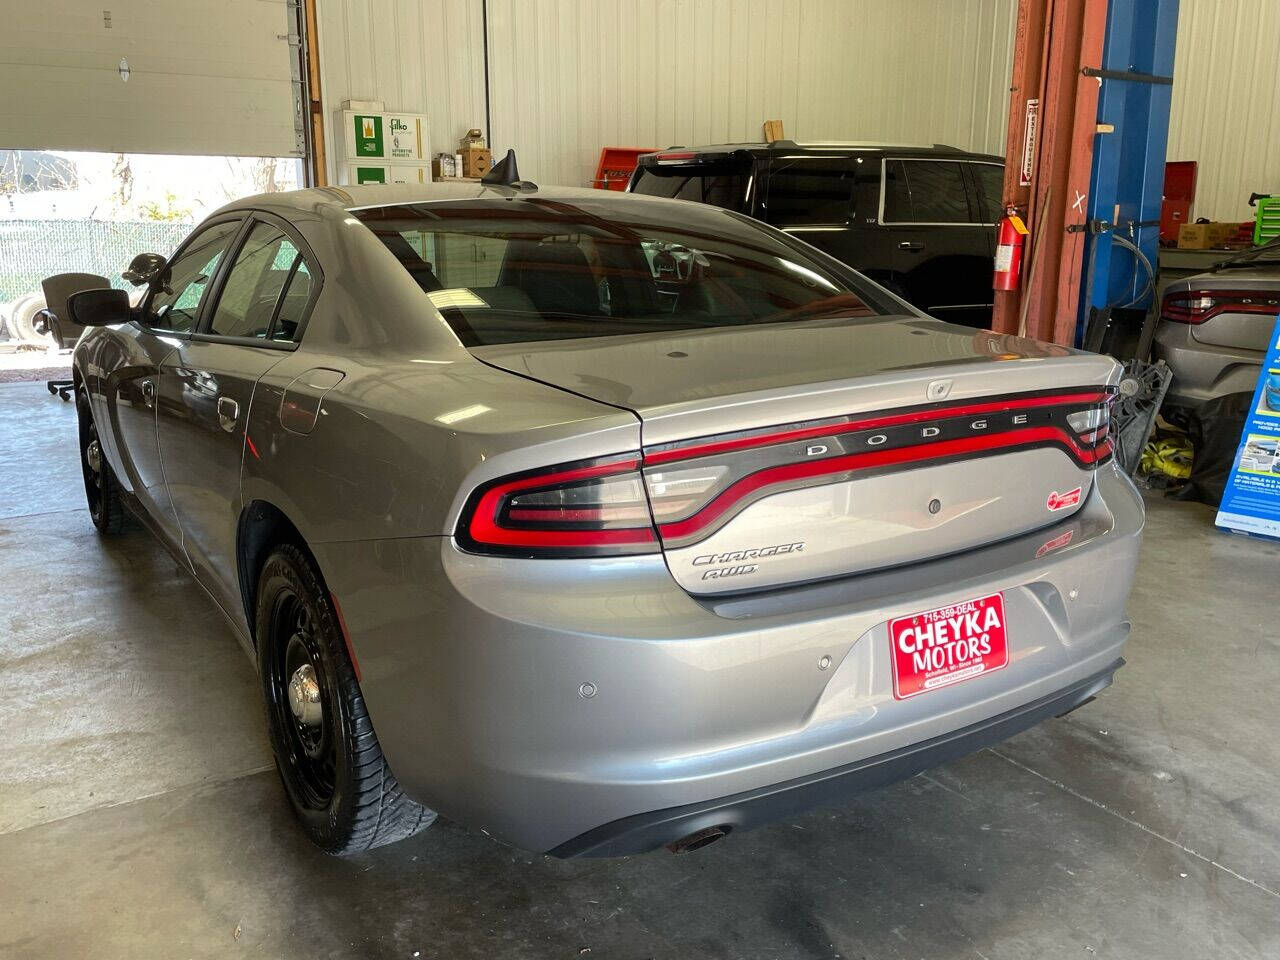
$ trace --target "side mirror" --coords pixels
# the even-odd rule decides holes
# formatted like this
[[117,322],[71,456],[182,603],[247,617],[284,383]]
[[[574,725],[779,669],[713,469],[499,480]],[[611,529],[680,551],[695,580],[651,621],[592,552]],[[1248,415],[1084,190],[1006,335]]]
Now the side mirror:
[[154,253],[142,253],[134,257],[125,271],[121,275],[123,279],[135,286],[140,286],[150,283],[159,273],[166,263],[166,258]]
[[128,322],[130,318],[130,307],[127,293],[123,290],[111,289],[95,289],[73,293],[68,300],[68,311],[73,322],[85,327],[109,326]]

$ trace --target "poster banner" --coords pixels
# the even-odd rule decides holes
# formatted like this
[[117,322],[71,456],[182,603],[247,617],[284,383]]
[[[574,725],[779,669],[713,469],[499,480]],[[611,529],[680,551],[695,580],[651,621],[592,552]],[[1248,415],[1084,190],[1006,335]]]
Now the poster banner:
[[1280,399],[1280,316],[1277,317],[1237,452],[1215,522],[1217,526],[1233,531],[1276,538],[1280,538]]

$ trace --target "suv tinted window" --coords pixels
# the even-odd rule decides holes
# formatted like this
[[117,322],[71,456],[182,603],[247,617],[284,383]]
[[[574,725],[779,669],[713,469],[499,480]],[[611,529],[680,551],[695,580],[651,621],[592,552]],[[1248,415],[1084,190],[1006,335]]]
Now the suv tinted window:
[[642,164],[630,192],[646,195],[699,202],[741,212],[744,208],[747,185],[750,174],[750,165],[743,162],[704,162],[693,164]]
[[846,224],[851,216],[856,163],[852,158],[814,158],[778,161],[769,176],[767,199],[768,222],[780,226],[815,224],[839,225]]
[[[894,311],[897,305],[881,300],[875,291],[836,274],[756,224],[712,208],[645,203],[624,199],[533,199],[446,201],[352,211],[399,260],[465,345],[474,346],[823,319],[865,317]],[[473,250],[470,260],[449,262],[453,250]],[[501,256],[499,270],[492,271],[490,256]]]
[[1003,189],[1004,167],[996,164],[980,162],[970,162],[969,167],[975,184],[980,223],[989,224],[996,224],[1003,215],[1001,199]]
[[229,244],[241,227],[241,220],[218,223],[195,235],[178,257],[167,266],[153,288],[145,310],[144,321],[149,327],[184,333],[193,329],[200,305],[211,280]]
[[960,161],[911,160],[889,160],[885,162],[884,205],[883,220],[887,223],[915,223],[934,224],[974,222],[969,205]]

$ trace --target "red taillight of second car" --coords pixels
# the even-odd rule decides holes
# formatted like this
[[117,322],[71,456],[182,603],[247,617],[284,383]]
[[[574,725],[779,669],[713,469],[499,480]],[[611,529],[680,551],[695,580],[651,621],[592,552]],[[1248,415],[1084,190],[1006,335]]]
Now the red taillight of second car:
[[465,548],[478,552],[530,557],[581,557],[658,552],[658,546],[639,468],[639,453],[555,466],[505,477],[485,485],[471,495],[458,528],[458,539]]
[[1216,316],[1227,313],[1268,315],[1274,317],[1280,310],[1280,294],[1261,291],[1195,290],[1168,293],[1162,302],[1161,319],[1172,322],[1195,325],[1203,323]]

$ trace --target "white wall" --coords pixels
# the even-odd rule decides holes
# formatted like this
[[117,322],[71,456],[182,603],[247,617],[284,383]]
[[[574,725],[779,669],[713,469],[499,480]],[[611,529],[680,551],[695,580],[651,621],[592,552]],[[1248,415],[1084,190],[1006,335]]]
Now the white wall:
[[540,182],[585,186],[594,174],[601,145],[669,146],[759,140],[764,119],[781,119],[791,139],[884,140],[949,143],[963,147],[1002,152],[1015,4],[1008,0],[677,0],[490,0],[493,142],[517,147],[522,175]]
[[[782,119],[789,137],[939,142],[1002,153],[1017,0],[490,0],[491,142],[499,151],[516,147],[522,175],[541,183],[583,185],[593,176],[601,145],[664,146],[758,139],[764,119]],[[1280,193],[1280,86],[1275,59],[1280,47],[1280,0],[1181,0],[1168,159],[1200,161],[1195,216],[1248,220],[1250,191]],[[485,125],[482,0],[317,0],[327,136],[332,137],[332,112],[344,98],[383,99],[391,109],[424,112],[431,118],[432,150],[451,149],[467,127]]]
[[[498,152],[516,147],[522,176],[544,184],[584,185],[592,178],[602,145],[661,146],[759,139],[762,120],[782,119],[788,137],[941,142],[1002,153],[1016,0],[490,0],[491,142]],[[450,149],[466,128],[485,124],[481,0],[318,0],[322,88],[328,126],[342,99],[382,99],[389,109],[425,112],[431,120],[432,150]]]
[[1253,219],[1254,209],[1246,205],[1250,192],[1280,194],[1280,28],[1280,3],[1275,0],[1180,0],[1167,159],[1198,161],[1198,183],[1192,216],[1227,221]]
[[429,117],[431,153],[451,151],[468,127],[485,125],[482,0],[317,0],[317,27],[321,72],[321,92],[325,115],[325,140],[330,182],[336,182],[336,166],[342,149],[341,132],[333,118],[344,99],[383,100],[389,110],[422,113]]

